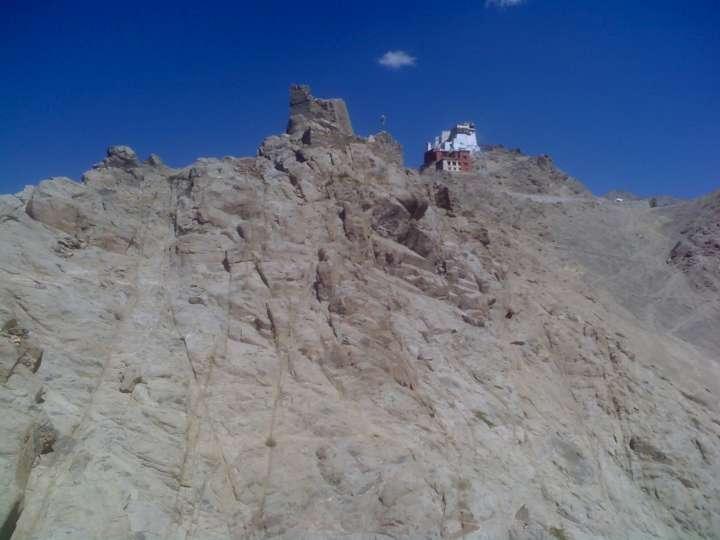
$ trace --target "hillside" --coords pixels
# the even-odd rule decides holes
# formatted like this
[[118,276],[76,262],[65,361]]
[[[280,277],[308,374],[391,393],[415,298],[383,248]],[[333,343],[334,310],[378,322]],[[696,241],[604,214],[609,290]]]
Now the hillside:
[[545,156],[531,157],[498,147],[486,150],[472,173],[452,175],[404,168],[400,146],[387,132],[365,138],[355,135],[343,101],[314,99],[306,87],[293,86],[287,134],[265,138],[254,158],[201,159],[182,170],[169,168],[155,155],[142,162],[129,147],[110,147],[106,158],[86,173],[80,183],[57,177],[0,200],[0,473],[0,537],[18,540],[73,538],[114,539],[472,539],[716,538],[720,532],[720,324],[717,196],[654,208],[595,197]]

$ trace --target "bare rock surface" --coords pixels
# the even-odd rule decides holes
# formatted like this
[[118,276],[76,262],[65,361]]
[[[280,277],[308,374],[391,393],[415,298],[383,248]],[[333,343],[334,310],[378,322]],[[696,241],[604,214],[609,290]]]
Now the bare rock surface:
[[551,157],[547,155],[537,156],[528,156],[521,153],[519,149],[508,149],[501,146],[485,146],[483,152],[474,159],[473,167],[475,174],[481,178],[484,186],[497,188],[504,191],[549,196],[591,196],[590,192],[577,180],[555,167]]
[[692,283],[698,289],[717,293],[720,289],[720,221],[720,190],[703,198],[680,205],[676,209],[673,223],[679,230],[679,239],[670,253],[670,262],[682,270],[689,276]]
[[717,289],[697,287],[697,278],[673,260],[673,245],[685,241],[704,258],[692,270],[712,281],[718,261],[704,240],[718,228],[712,202],[695,222],[686,206],[621,206],[593,196],[544,157],[534,158],[500,148],[486,149],[472,173],[451,176],[403,168],[400,146],[386,133],[367,139],[354,135],[343,101],[313,99],[307,86],[291,88],[288,133],[267,138],[252,158],[202,159],[184,169],[168,169],[156,155],[142,163],[129,147],[116,147],[78,183],[58,177],[0,200],[0,478],[0,537],[16,539],[453,539],[717,538],[720,533],[720,339]]

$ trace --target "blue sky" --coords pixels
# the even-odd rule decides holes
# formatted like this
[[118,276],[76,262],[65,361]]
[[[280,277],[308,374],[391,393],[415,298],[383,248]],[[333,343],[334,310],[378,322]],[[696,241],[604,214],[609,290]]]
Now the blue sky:
[[[358,134],[378,131],[380,114],[387,114],[389,130],[402,142],[408,165],[419,164],[424,142],[457,120],[475,119],[483,142],[504,144],[534,154],[549,153],[560,166],[599,194],[616,187],[644,194],[661,193],[693,197],[720,187],[720,6],[716,0],[656,0],[651,2],[554,0],[443,2],[404,1],[324,2],[151,2],[128,0],[121,3],[1,0],[0,15],[0,193],[13,192],[49,176],[78,177],[101,157],[109,144],[129,144],[143,157],[153,151],[174,167],[188,164],[200,156],[253,155],[264,136],[284,131],[287,115],[287,86],[293,82],[310,83],[316,96],[345,98]],[[395,70],[377,62],[387,51],[405,51],[416,63]]]

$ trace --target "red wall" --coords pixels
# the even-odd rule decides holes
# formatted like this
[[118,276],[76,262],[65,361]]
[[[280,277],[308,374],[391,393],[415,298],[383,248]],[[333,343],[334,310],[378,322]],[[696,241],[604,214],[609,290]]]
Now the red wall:
[[425,152],[424,157],[424,167],[427,167],[443,158],[453,159],[459,161],[461,171],[470,171],[472,161],[470,152],[464,150],[449,152],[441,150],[432,149]]

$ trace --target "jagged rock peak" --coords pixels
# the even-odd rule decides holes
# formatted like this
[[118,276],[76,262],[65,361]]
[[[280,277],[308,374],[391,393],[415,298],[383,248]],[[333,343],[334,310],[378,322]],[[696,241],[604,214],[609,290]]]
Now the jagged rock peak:
[[156,155],[158,154],[151,153],[147,160],[147,164],[153,166],[159,167],[164,165],[164,164],[160,156]]
[[312,144],[312,135],[320,133],[353,136],[353,131],[348,111],[345,102],[341,99],[319,99],[312,96],[309,85],[299,85],[295,84],[290,86],[289,93],[290,116],[287,129],[287,133],[293,137],[300,138],[307,144]]
[[139,162],[136,154],[134,150],[128,146],[122,145],[109,146],[106,152],[106,157],[102,164],[107,166],[123,168],[139,166]]

